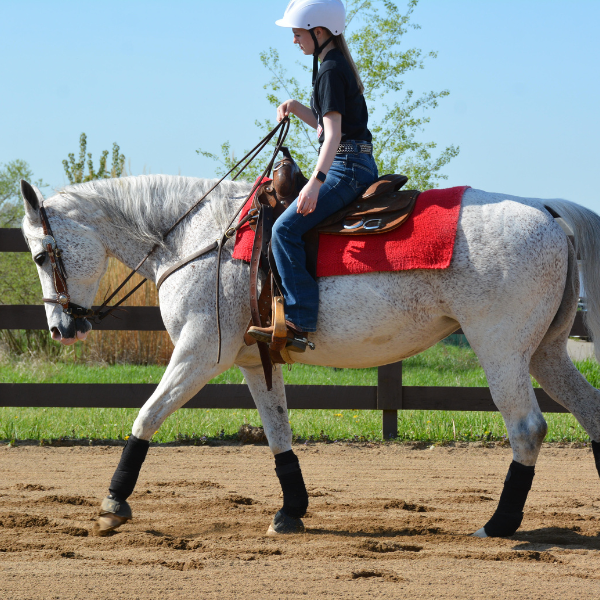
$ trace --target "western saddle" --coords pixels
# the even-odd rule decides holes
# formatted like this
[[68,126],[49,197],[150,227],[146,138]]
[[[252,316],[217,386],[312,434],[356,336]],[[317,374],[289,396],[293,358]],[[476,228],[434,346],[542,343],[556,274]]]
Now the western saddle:
[[[274,222],[296,198],[307,181],[287,148],[281,147],[284,158],[273,166],[273,180],[262,184],[256,191],[250,212],[253,216],[249,222],[255,233],[250,265],[250,294],[251,320],[248,326],[267,327],[274,325],[272,338],[269,344],[257,341],[246,333],[244,339],[247,345],[258,344],[268,390],[272,385],[272,364],[294,364],[293,352],[305,352],[307,345],[314,350],[314,344],[302,337],[288,338],[283,297],[280,288],[280,280],[270,247],[271,232]],[[319,235],[373,235],[387,232],[397,228],[406,221],[414,208],[419,192],[415,190],[400,190],[409,178],[403,175],[391,174],[380,177],[359,197],[346,207],[330,216],[304,236],[308,270],[316,280]],[[263,277],[262,288],[259,295],[258,290],[261,273]]]

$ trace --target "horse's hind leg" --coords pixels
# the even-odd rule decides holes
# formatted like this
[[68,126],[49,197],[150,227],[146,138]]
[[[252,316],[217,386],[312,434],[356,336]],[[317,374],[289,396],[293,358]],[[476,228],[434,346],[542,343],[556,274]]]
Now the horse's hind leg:
[[542,341],[531,359],[530,370],[531,374],[548,394],[554,400],[572,413],[590,437],[597,469],[600,476],[600,391],[589,384],[579,371],[575,367],[567,353],[567,342],[577,308],[579,290],[577,269],[572,248],[569,244],[569,266],[567,282],[561,305]]
[[513,535],[521,524],[525,502],[533,480],[535,465],[542,443],[547,431],[547,425],[539,408],[529,376],[527,359],[522,355],[513,354],[486,360],[480,359],[485,370],[493,400],[504,418],[513,452],[513,459],[508,472],[497,509],[487,524],[473,535],[480,537],[504,537]]
[[531,374],[548,394],[554,400],[572,413],[590,437],[597,469],[600,476],[600,391],[589,384],[580,372],[576,369],[566,351],[566,340],[560,343],[557,342],[541,346],[532,359],[531,366]]
[[308,507],[308,496],[298,459],[291,448],[292,437],[287,408],[282,371],[279,367],[273,373],[273,391],[267,391],[262,367],[259,365],[254,367],[240,367],[254,399],[261,418],[270,448],[275,458],[275,470],[280,482],[283,494],[283,506],[274,517],[267,533],[271,535],[303,532],[304,528],[302,519]]

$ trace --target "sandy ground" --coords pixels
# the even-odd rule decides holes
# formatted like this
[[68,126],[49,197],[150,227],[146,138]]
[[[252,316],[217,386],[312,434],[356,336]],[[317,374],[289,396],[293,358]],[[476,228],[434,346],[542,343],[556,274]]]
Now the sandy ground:
[[21,447],[0,449],[0,598],[14,600],[86,599],[173,599],[404,598],[582,599],[600,596],[600,482],[589,449],[544,447],[521,530],[511,539],[477,539],[468,535],[484,524],[494,510],[511,457],[509,448],[450,448],[416,449],[400,446],[318,445],[296,447],[311,496],[306,535],[271,538],[264,534],[281,501],[272,458],[265,446],[185,447],[152,447],[131,502],[135,520],[106,539],[89,536],[93,518],[122,450],[117,447],[65,448]]

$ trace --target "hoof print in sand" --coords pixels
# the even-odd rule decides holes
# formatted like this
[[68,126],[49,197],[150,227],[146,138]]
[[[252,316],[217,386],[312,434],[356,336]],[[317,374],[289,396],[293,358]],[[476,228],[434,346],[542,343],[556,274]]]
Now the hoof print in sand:
[[5,514],[0,514],[0,526],[7,528],[23,528],[42,527],[46,527],[50,525],[50,522],[48,518],[44,516],[30,515],[26,513],[7,513]]
[[365,540],[358,545],[358,547],[363,550],[367,550],[371,552],[383,553],[398,552],[402,551],[409,552],[419,552],[424,548],[421,546],[397,543],[395,542],[379,542],[372,540]]
[[336,579],[354,580],[369,578],[381,578],[387,582],[395,582],[406,581],[404,578],[391,571],[379,570],[356,570],[347,575],[340,575],[336,576]]
[[402,500],[393,500],[384,504],[384,509],[397,509],[409,511],[414,512],[427,512],[430,510],[425,506],[406,502]]

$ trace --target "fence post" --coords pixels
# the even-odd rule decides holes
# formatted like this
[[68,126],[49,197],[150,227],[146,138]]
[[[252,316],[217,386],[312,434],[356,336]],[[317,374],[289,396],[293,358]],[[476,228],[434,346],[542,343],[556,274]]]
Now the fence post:
[[377,409],[382,411],[382,427],[384,440],[397,437],[398,431],[398,409],[402,410],[402,362],[390,364],[378,367],[377,404]]

